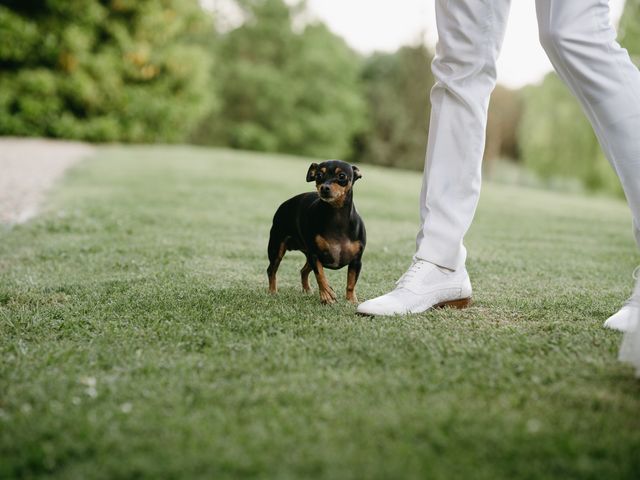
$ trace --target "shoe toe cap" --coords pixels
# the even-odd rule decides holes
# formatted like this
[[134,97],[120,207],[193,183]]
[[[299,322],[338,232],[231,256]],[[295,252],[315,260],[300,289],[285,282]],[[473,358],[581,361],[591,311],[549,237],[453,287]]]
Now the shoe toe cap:
[[357,313],[367,315],[392,315],[406,313],[406,307],[400,302],[389,295],[385,295],[364,302],[358,305],[357,309]]
[[640,313],[637,308],[623,307],[622,309],[607,319],[604,324],[605,327],[611,329],[623,332],[628,332],[634,329],[638,323]]

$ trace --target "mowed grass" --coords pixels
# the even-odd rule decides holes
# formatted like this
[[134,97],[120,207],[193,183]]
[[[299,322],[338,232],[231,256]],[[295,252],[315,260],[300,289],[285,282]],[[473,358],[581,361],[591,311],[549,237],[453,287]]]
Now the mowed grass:
[[[620,306],[632,289],[631,272],[638,261],[626,205],[618,200],[557,194],[508,186],[485,185],[476,220],[467,238],[469,270],[474,287],[474,307],[463,311],[442,310],[409,317],[363,318],[344,299],[347,269],[330,273],[330,281],[342,300],[335,306],[321,306],[316,290],[309,296],[301,292],[298,272],[305,260],[299,252],[287,253],[279,273],[280,293],[267,294],[266,248],[272,215],[280,202],[311,187],[304,182],[309,159],[181,147],[107,147],[72,171],[52,195],[43,215],[27,224],[0,231],[0,478],[317,478],[540,479],[553,478],[640,478],[640,385],[630,368],[615,361],[621,335],[602,328],[603,320]],[[366,224],[369,238],[358,293],[361,300],[386,292],[411,261],[416,233],[420,174],[361,166],[364,178],[356,184],[355,201]]]

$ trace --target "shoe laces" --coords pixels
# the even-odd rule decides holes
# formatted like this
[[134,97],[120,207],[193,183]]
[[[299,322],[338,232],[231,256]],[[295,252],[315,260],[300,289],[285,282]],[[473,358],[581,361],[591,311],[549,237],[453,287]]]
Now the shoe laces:
[[424,261],[416,260],[412,264],[404,274],[400,277],[396,283],[397,287],[402,287],[412,282],[422,269],[426,263]]

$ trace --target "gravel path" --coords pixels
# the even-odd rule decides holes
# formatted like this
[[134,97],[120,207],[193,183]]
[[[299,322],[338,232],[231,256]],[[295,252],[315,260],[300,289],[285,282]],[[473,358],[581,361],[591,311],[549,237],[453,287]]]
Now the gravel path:
[[41,139],[28,139],[4,137],[0,137],[0,224],[12,224],[24,222],[36,215],[39,207],[43,204],[46,192],[63,173],[67,169],[93,152],[93,147],[84,143]]

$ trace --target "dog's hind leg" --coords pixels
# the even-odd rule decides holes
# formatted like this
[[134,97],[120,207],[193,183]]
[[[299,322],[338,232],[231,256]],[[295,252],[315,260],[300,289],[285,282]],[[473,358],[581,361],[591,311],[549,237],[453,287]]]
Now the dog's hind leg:
[[356,283],[357,283],[362,265],[359,258],[349,264],[348,269],[347,282],[346,295],[346,299],[352,303],[358,305],[358,300],[356,294]]
[[313,270],[308,261],[307,261],[303,267],[300,272],[301,276],[302,288],[304,292],[310,292],[309,276],[310,274]]
[[276,239],[272,236],[269,241],[268,250],[269,264],[267,271],[269,282],[269,290],[272,294],[277,292],[277,287],[276,274],[280,263],[286,252],[287,248],[286,242],[288,238],[280,239]]

